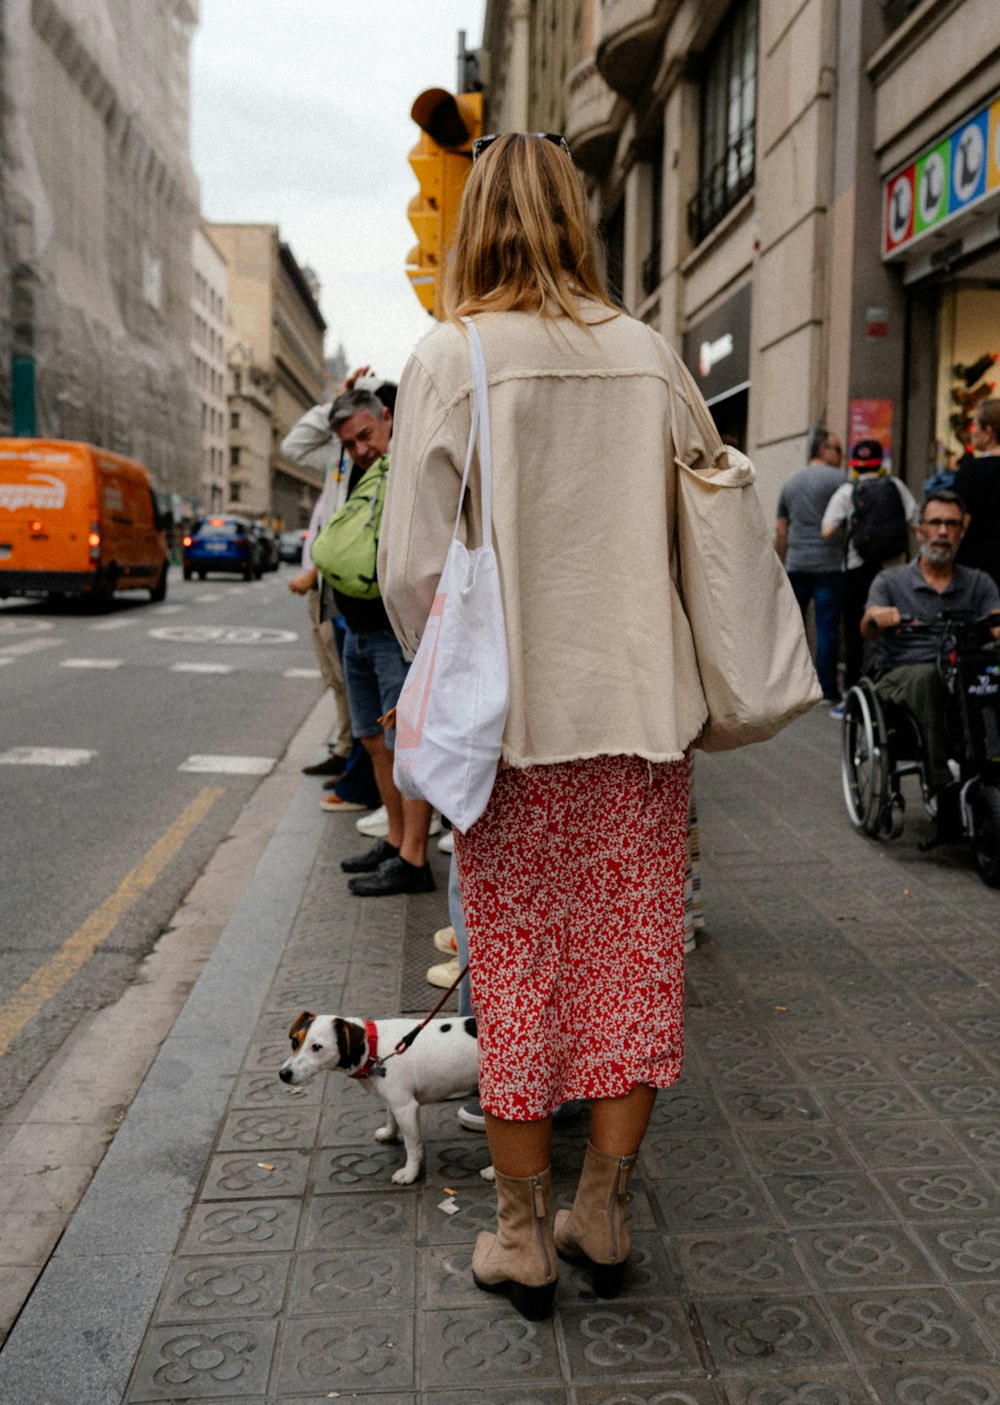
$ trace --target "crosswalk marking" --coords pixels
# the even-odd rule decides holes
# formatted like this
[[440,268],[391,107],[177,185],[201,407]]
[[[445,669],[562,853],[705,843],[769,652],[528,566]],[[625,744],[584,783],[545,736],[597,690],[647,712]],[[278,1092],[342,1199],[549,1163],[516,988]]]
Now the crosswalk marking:
[[190,662],[180,662],[172,665],[169,671],[183,673],[212,674],[228,674],[234,672],[233,667],[222,664]]
[[35,747],[15,747],[0,753],[0,764],[9,765],[30,765],[68,767],[74,767],[84,765],[97,755],[96,751],[83,749]]
[[135,619],[129,616],[119,616],[112,619],[88,625],[89,630],[97,632],[104,632],[118,630],[129,627],[135,624]]
[[157,607],[157,615],[162,616],[179,613],[183,611],[186,607],[179,604],[164,604]]
[[0,655],[11,657],[24,655],[64,644],[65,640],[58,638],[54,639],[47,637],[26,640],[20,643],[7,645],[0,645]]
[[307,678],[310,679],[319,678],[321,675],[319,668],[291,668],[284,671],[282,676],[287,679]]
[[83,669],[117,669],[123,664],[123,659],[95,658],[72,658],[61,661],[61,667]]
[[0,656],[0,666],[14,662],[13,658],[6,656]]
[[248,756],[206,755],[191,755],[177,770],[184,772],[256,775],[267,775],[274,768],[275,758]]

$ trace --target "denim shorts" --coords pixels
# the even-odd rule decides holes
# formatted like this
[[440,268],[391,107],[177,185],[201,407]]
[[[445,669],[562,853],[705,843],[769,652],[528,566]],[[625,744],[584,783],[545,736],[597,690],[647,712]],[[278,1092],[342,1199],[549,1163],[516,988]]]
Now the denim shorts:
[[[357,739],[380,735],[382,731],[378,719],[396,706],[408,669],[399,644],[391,631],[356,632],[348,628],[345,636],[342,662],[352,733]],[[385,732],[386,747],[391,750],[394,746],[394,730]]]

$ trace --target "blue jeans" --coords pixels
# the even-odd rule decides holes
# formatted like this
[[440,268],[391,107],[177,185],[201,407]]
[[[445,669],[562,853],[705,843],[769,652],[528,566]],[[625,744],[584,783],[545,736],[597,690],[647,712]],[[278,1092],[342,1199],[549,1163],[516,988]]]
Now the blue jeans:
[[[392,631],[380,630],[358,632],[347,628],[343,654],[343,670],[353,737],[361,739],[384,734],[378,719],[396,707],[408,669],[399,644]],[[389,729],[384,732],[387,750],[394,748],[394,730]]]
[[[352,745],[343,774],[334,789],[337,796],[343,800],[364,805],[375,810],[382,802],[376,784],[371,759],[361,743],[356,738],[352,738]],[[337,616],[332,619],[334,639],[338,654],[342,661],[345,636],[345,626],[342,618]]]
[[[449,916],[456,935],[457,957],[460,969],[467,968],[469,957],[468,937],[462,908],[457,861],[452,852],[449,871],[448,894]],[[467,971],[459,986],[459,1014],[463,1017],[473,1015],[469,975]]]
[[837,674],[839,654],[839,622],[843,572],[814,572],[788,571],[788,577],[805,622],[810,599],[814,607],[816,643],[816,669],[824,697],[832,701],[839,701],[840,695]]

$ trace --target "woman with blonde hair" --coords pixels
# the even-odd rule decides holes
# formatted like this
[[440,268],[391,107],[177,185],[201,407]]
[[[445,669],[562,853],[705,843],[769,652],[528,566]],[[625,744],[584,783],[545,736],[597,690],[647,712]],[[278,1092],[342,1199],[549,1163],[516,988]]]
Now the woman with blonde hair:
[[[479,1287],[506,1293],[521,1312],[535,1319],[551,1311],[559,1257],[589,1264],[598,1295],[617,1296],[628,1254],[627,1185],[659,1089],[677,1081],[682,1064],[685,837],[688,809],[687,750],[706,721],[706,701],[674,574],[675,459],[710,468],[697,389],[664,339],[617,308],[606,292],[583,183],[562,139],[544,134],[511,134],[479,140],[462,204],[447,282],[449,319],[415,349],[401,382],[378,569],[385,603],[403,646],[415,651],[428,615],[454,524],[471,415],[471,376],[463,316],[474,318],[486,353],[493,449],[493,538],[499,564],[510,674],[510,702],[496,782],[485,814],[455,841],[480,1042],[480,1093],[496,1175],[499,1225],[476,1241],[472,1267]],[[560,1102],[588,1100],[592,1131],[573,1207],[549,1220],[551,1112]],[[476,463],[461,517],[470,545],[482,537]]]

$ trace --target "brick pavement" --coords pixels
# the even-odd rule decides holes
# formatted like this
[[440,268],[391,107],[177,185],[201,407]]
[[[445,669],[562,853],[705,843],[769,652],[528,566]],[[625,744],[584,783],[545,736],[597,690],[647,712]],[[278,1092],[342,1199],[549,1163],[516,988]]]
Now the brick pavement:
[[[1000,1396],[1000,894],[983,887],[963,849],[918,853],[919,819],[891,849],[856,837],[844,818],[837,772],[837,727],[820,708],[770,745],[697,761],[708,933],[688,964],[688,1050],[684,1080],[659,1099],[632,1189],[633,1259],[621,1299],[595,1302],[581,1273],[563,1265],[553,1320],[531,1325],[472,1285],[468,1260],[477,1230],[493,1222],[493,1190],[479,1179],[486,1141],[458,1127],[453,1103],[425,1110],[428,1176],[414,1188],[388,1185],[402,1152],[371,1141],[381,1105],[335,1074],[295,1095],[276,1080],[290,1018],[303,1006],[377,1015],[396,1009],[406,962],[435,960],[427,934],[441,915],[441,899],[358,901],[347,897],[337,862],[355,840],[347,820],[323,832],[303,898],[213,1142],[204,1146],[204,1171],[122,1398],[129,1405],[186,1400],[312,1405],[333,1398],[383,1405],[486,1400],[499,1405],[842,1405],[874,1400],[910,1405],[992,1405]],[[568,1204],[587,1131],[581,1124],[557,1132],[553,1176],[557,1203]],[[454,1190],[460,1213],[441,1213],[446,1186]]]

